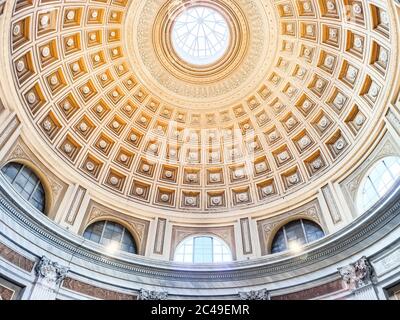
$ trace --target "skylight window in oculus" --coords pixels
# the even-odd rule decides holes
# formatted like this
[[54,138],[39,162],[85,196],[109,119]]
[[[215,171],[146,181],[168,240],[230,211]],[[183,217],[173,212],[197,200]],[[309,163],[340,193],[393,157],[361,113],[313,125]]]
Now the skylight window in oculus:
[[216,62],[221,59],[227,50],[230,37],[228,24],[224,17],[217,11],[209,7],[203,6],[195,6],[187,9],[180,14],[174,22],[172,30],[172,44],[177,54],[185,61],[190,64],[202,66],[208,65]]

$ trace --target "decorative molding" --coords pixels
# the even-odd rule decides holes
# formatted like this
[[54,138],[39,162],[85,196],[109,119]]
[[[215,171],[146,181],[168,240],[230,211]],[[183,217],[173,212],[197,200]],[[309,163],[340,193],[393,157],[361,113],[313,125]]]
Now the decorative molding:
[[246,292],[238,292],[240,300],[271,300],[270,294],[268,290],[266,289],[261,289],[259,290],[254,290]]
[[157,254],[163,254],[164,245],[165,233],[167,222],[167,220],[162,218],[158,218],[157,223],[156,233],[153,252]]
[[329,212],[334,223],[335,224],[339,223],[342,220],[339,209],[333,195],[331,186],[328,184],[321,188],[322,194],[328,207]]
[[42,256],[35,269],[37,275],[40,280],[48,286],[57,286],[61,284],[61,283],[66,277],[69,271],[69,268],[61,266],[56,262],[53,262],[45,256]]
[[373,262],[373,266],[375,273],[378,277],[385,274],[386,273],[400,265],[400,245],[396,246],[392,249],[390,250],[391,252],[383,257],[374,260]]
[[251,236],[250,227],[250,222],[249,218],[242,218],[241,220],[240,218],[241,233],[243,249],[243,254],[249,254],[253,253]]
[[400,120],[396,115],[390,108],[386,116],[388,120],[392,125],[393,127],[400,136]]
[[14,160],[24,160],[31,161],[31,157],[29,157],[27,153],[22,146],[18,143],[17,143],[13,149],[7,156],[4,162],[8,162]]
[[154,291],[143,289],[141,289],[138,298],[138,300],[166,300],[168,296],[168,292],[164,291]]
[[50,259],[43,255],[36,266],[35,270],[37,277],[32,290],[29,297],[30,300],[52,300],[56,299],[57,294],[61,284],[66,277],[69,271],[69,268],[61,266],[56,262],[51,261]]
[[64,221],[71,225],[73,225],[75,221],[77,215],[82,206],[82,204],[83,200],[87,194],[87,190],[81,186],[78,186],[78,189],[77,189],[71,202],[67,213]]
[[[11,136],[16,130],[20,124],[20,122],[17,116],[15,115],[12,119],[3,130],[0,134],[0,150],[2,149]],[[0,112],[1,110],[1,104],[0,106]]]
[[61,194],[61,190],[62,191],[64,187],[59,183],[51,178],[49,178],[48,177],[49,181],[50,188],[55,199],[58,199]]
[[342,252],[346,252],[346,256],[354,254],[359,251],[360,245],[364,248],[377,241],[400,225],[400,188],[395,193],[382,199],[378,211],[373,207],[359,218],[356,225],[351,224],[332,235],[326,240],[322,239],[317,245],[309,245],[305,254],[294,257],[289,254],[283,254],[278,261],[271,260],[269,256],[263,258],[264,263],[254,266],[253,261],[240,261],[232,263],[223,270],[214,271],[201,268],[194,270],[183,268],[176,270],[171,266],[177,266],[166,261],[155,261],[147,259],[143,259],[139,256],[130,256],[128,261],[107,256],[86,244],[82,245],[75,236],[71,236],[70,232],[55,228],[54,222],[49,221],[44,217],[32,215],[27,208],[17,203],[5,193],[4,187],[0,183],[0,210],[6,218],[15,221],[15,225],[28,233],[32,233],[50,246],[67,255],[73,254],[77,260],[82,259],[91,263],[98,268],[104,268],[129,274],[133,276],[143,276],[162,281],[176,280],[193,282],[246,281],[246,283],[252,279],[258,279],[267,275],[271,277],[289,272],[294,274],[299,270],[306,267],[309,272],[314,271],[320,262],[334,264],[340,261]]
[[370,284],[374,281],[375,272],[372,266],[368,260],[367,257],[363,256],[359,260],[344,267],[338,268],[339,273],[346,284],[353,290],[361,288]]

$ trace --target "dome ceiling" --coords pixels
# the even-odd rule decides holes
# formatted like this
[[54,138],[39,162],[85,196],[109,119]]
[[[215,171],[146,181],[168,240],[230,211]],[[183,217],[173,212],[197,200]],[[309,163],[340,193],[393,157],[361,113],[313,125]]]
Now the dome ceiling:
[[[369,134],[385,106],[391,83],[394,35],[390,32],[393,21],[386,3],[348,0],[220,1],[103,0],[81,1],[19,0],[13,10],[9,40],[14,87],[21,102],[16,106],[22,118],[34,127],[32,134],[41,138],[46,147],[75,172],[74,178],[85,183],[95,193],[95,185],[131,202],[175,211],[198,212],[220,212],[242,207],[262,208],[290,193],[300,194],[326,183],[326,177],[334,173],[341,161],[355,154]],[[220,59],[211,64],[193,65],[178,57],[170,36],[174,19],[187,9],[202,5],[218,11],[228,24],[230,42]]]

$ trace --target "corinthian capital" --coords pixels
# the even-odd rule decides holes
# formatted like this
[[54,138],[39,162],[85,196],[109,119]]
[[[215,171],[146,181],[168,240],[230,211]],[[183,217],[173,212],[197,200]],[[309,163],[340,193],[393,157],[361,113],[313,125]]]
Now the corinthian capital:
[[49,285],[57,285],[61,283],[65,278],[66,277],[69,270],[69,268],[64,267],[60,266],[57,262],[52,262],[51,260],[44,256],[42,256],[41,260],[40,260],[35,269],[38,276],[41,279]]
[[364,255],[363,257],[356,261],[357,262],[352,263],[347,266],[338,269],[338,270],[344,282],[345,282],[353,289],[357,289],[372,283],[374,271],[372,266],[368,260]]
[[246,292],[239,292],[239,298],[242,300],[270,300],[270,295],[267,289],[262,289],[260,290],[254,290]]
[[139,300],[165,300],[167,299],[168,293],[164,291],[161,292],[157,291],[152,291],[144,289],[141,289],[139,295]]

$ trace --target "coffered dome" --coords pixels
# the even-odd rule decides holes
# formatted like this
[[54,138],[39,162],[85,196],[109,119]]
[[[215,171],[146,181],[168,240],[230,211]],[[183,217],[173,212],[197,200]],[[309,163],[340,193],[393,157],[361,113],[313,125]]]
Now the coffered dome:
[[16,285],[29,282],[35,269],[37,278],[25,295],[35,296],[42,266],[71,265],[71,275],[63,269],[56,272],[66,281],[57,281],[53,294],[65,297],[128,298],[153,296],[153,288],[174,298],[209,297],[255,297],[296,298],[297,291],[307,298],[326,297],[338,299],[356,294],[349,287],[361,284],[347,275],[344,266],[358,276],[362,267],[369,277],[376,268],[373,295],[385,296],[387,287],[396,293],[400,271],[398,264],[400,201],[400,67],[400,2],[394,0],[0,0],[0,261],[7,260],[6,276],[0,275],[0,298],[4,298],[3,284],[16,276]]
[[72,3],[19,1],[12,14],[9,47],[12,57],[13,88],[20,98],[17,108],[23,118],[32,123],[32,135],[39,137],[54,156],[76,172],[78,178],[137,204],[144,204],[175,211],[205,212],[232,210],[236,206],[262,207],[293,193],[302,193],[324,183],[340,160],[353,156],[368,136],[387,101],[394,73],[389,62],[398,58],[391,49],[397,36],[389,31],[394,23],[389,11],[374,5],[365,6],[362,1],[351,1],[345,4],[340,1],[281,1],[277,3],[258,1],[149,1],[79,1]]
[[213,212],[229,212],[236,207],[260,209],[293,194],[298,197],[326,183],[327,178],[341,171],[343,161],[354,159],[368,138],[388,101],[398,57],[392,46],[399,40],[393,30],[397,24],[388,8],[359,1],[207,1],[167,1],[155,0],[137,1],[18,1],[9,19],[12,27],[8,36],[12,93],[20,97],[15,107],[23,120],[30,123],[32,139],[40,142],[53,165],[64,163],[63,171],[93,189],[97,187],[135,205],[153,206],[166,211]]

